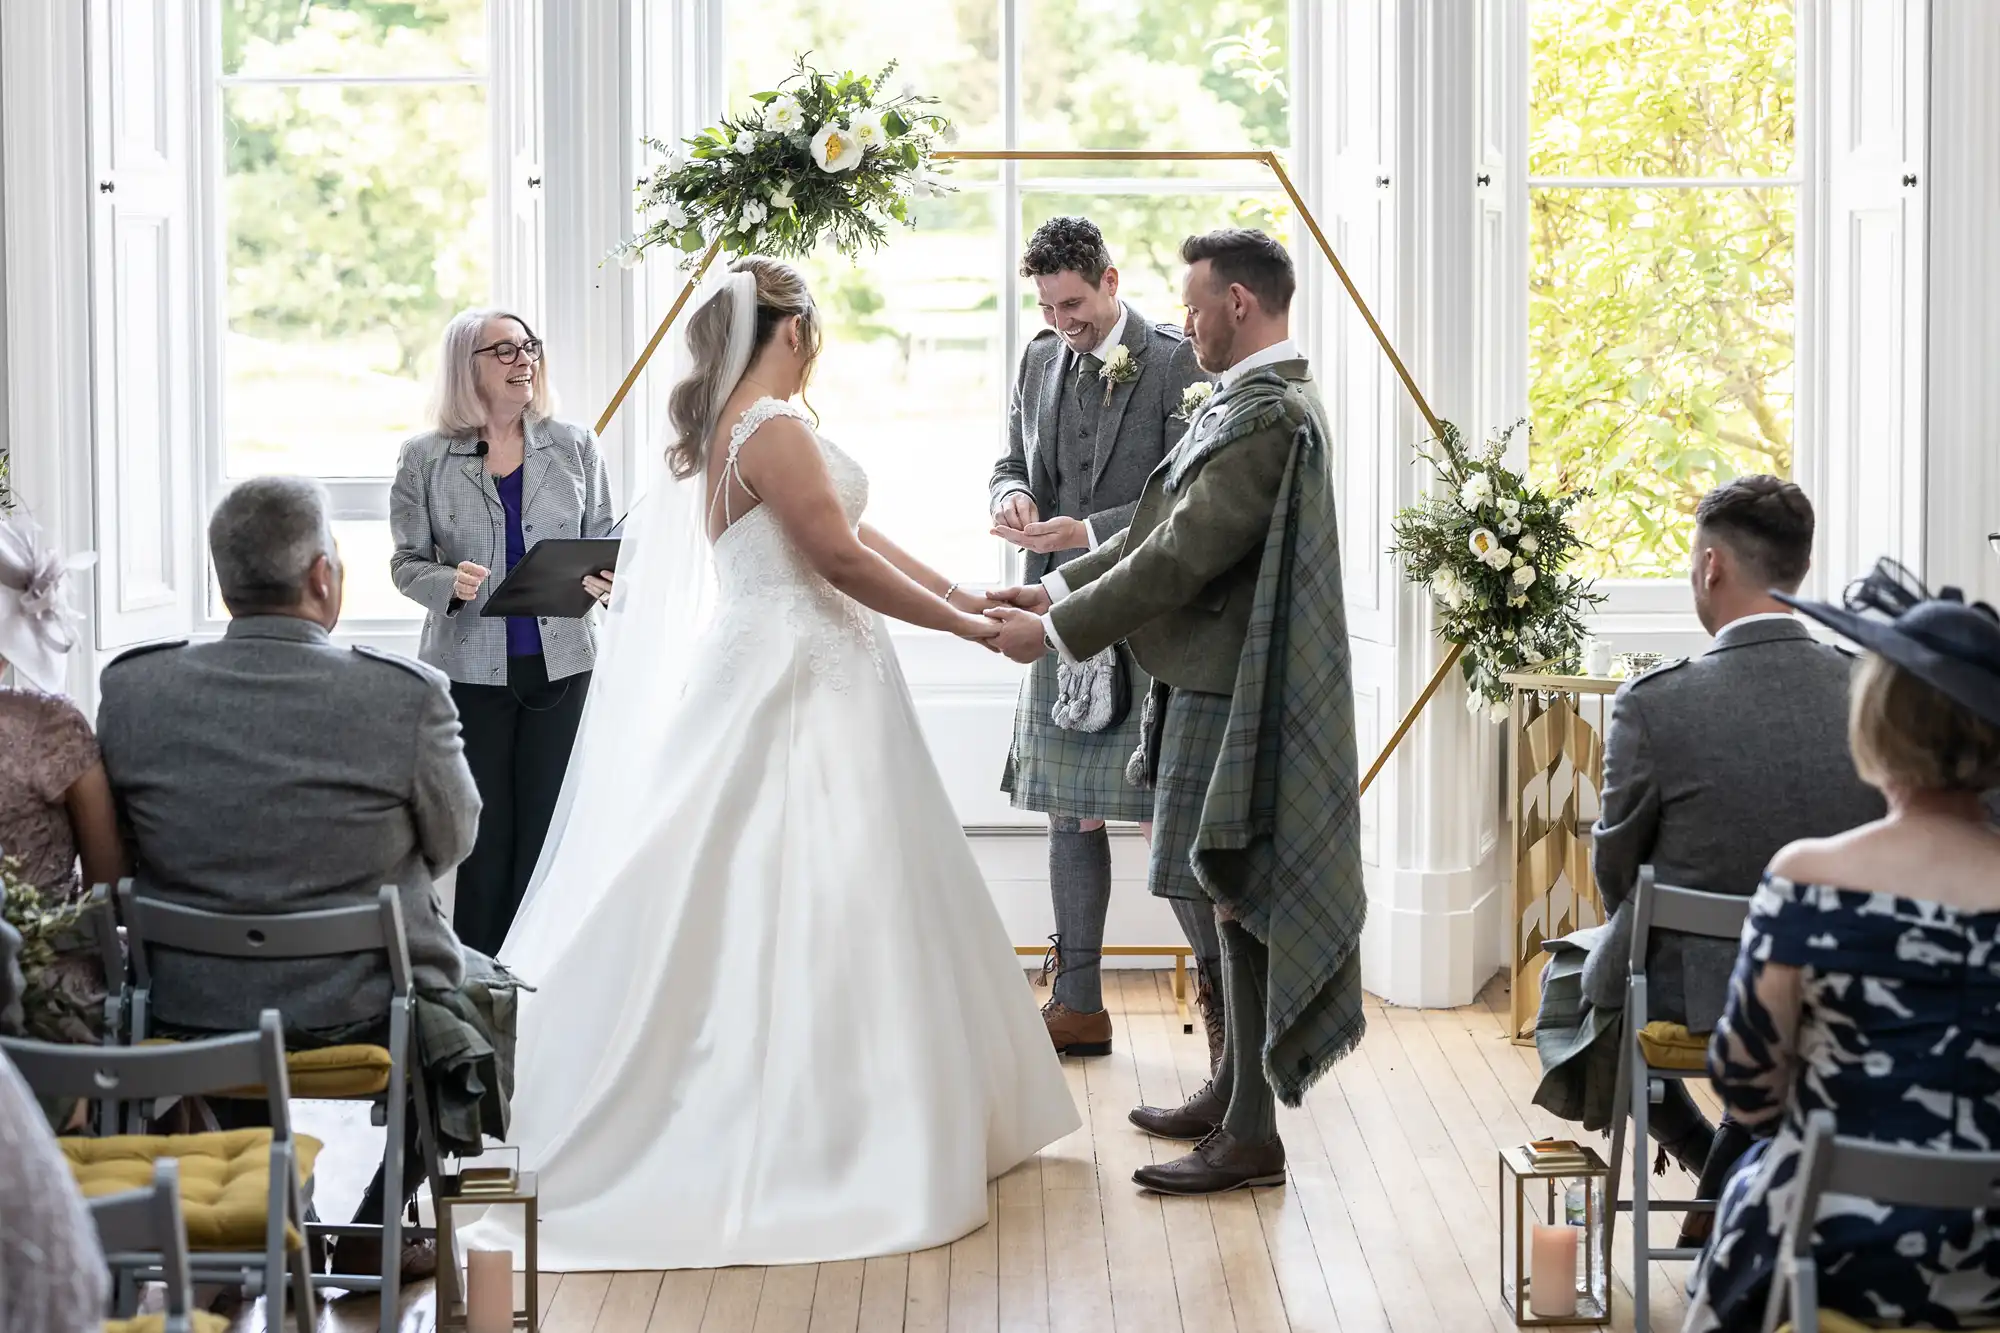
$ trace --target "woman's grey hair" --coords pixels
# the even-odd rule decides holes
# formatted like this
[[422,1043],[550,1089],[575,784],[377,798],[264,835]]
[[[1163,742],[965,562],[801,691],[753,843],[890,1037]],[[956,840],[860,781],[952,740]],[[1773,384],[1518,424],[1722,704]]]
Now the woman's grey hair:
[[[432,426],[441,435],[456,438],[471,437],[485,430],[487,411],[478,389],[473,355],[480,346],[485,323],[492,318],[512,320],[531,338],[537,337],[523,318],[509,311],[493,308],[471,308],[456,315],[444,328],[430,411]],[[533,392],[525,414],[529,423],[551,418],[557,405],[551,385],[546,349],[536,368]]]
[[319,482],[305,477],[271,476],[249,479],[235,486],[219,503],[210,520],[208,532],[212,561],[221,597],[233,615],[290,609],[304,600],[308,576],[315,561],[322,555],[337,566],[338,559],[330,522],[328,493]]

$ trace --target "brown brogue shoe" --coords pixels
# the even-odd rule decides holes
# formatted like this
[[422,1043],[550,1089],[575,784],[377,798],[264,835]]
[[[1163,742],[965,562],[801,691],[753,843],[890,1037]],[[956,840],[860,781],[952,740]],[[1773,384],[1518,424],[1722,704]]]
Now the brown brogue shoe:
[[1219,1128],[1226,1108],[1226,1099],[1218,1094],[1213,1082],[1205,1084],[1179,1108],[1158,1108],[1142,1105],[1129,1113],[1129,1122],[1153,1136],[1169,1140],[1198,1141],[1205,1139]]
[[1170,1162],[1145,1166],[1135,1171],[1133,1179],[1141,1187],[1157,1193],[1186,1196],[1212,1195],[1247,1187],[1281,1185],[1286,1181],[1285,1154],[1281,1140],[1275,1137],[1262,1144],[1239,1143],[1225,1131],[1218,1130],[1189,1153]]
[[1093,1013],[1084,1013],[1072,1010],[1053,999],[1041,1008],[1045,1024],[1057,1055],[1094,1056],[1110,1055],[1112,1049],[1113,1026],[1107,1010],[1101,1009]]

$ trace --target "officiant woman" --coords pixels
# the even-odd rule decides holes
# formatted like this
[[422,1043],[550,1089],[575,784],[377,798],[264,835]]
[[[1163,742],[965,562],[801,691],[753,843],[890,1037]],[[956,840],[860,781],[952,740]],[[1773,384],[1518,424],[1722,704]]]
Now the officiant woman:
[[[545,538],[604,538],[615,524],[606,474],[592,430],[556,419],[543,345],[521,317],[499,310],[475,309],[458,314],[443,331],[430,430],[405,442],[390,495],[391,574],[400,592],[426,609],[419,658],[447,674],[462,723],[465,752],[483,801],[476,846],[457,871],[453,925],[463,943],[491,956],[499,952],[533,873],[557,802],[587,693],[596,650],[594,619],[531,616],[481,617],[487,600],[531,545]],[[601,604],[609,602],[612,575],[584,580]]]

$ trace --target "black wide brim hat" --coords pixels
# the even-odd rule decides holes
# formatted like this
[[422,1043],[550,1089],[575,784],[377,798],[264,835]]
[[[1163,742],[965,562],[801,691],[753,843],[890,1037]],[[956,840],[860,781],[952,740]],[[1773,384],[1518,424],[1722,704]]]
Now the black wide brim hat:
[[1815,602],[1774,591],[1779,600],[1905,670],[1991,724],[2000,728],[2000,615],[1983,603],[1966,604],[1959,589],[1946,587],[1934,598],[1903,567],[1885,558],[1873,572],[1847,589],[1844,606]]

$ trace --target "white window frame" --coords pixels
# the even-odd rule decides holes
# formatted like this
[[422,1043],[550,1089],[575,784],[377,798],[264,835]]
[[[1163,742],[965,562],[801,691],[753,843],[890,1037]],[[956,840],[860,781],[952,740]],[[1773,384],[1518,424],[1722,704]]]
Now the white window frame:
[[[1046,175],[1024,182],[1018,163],[1002,162],[995,182],[958,180],[959,190],[992,198],[997,209],[1002,261],[995,275],[1002,329],[995,354],[996,418],[1004,427],[1014,378],[1025,343],[1018,312],[1026,282],[1018,273],[1024,200],[1033,195],[1110,195],[1155,193],[1233,198],[1284,193],[1274,174],[1258,166],[1196,178]],[[726,0],[685,0],[668,15],[648,15],[642,3],[638,20],[649,25],[639,44],[651,68],[669,70],[667,78],[650,78],[645,65],[638,71],[640,115],[655,120],[636,129],[672,141],[693,134],[725,112]],[[1290,147],[1279,152],[1300,195],[1318,207],[1322,174],[1313,122],[1323,61],[1319,8],[1315,0],[1289,0]],[[999,27],[1002,148],[1021,148],[1019,73],[1025,56],[1027,0],[993,0]],[[1321,324],[1318,295],[1330,276],[1301,223],[1292,241],[1301,290],[1294,302],[1294,335],[1310,353]],[[651,321],[670,300],[681,282],[677,269],[667,280],[648,274],[644,300],[635,302],[635,336],[641,344],[652,332]],[[663,387],[656,383],[623,410],[646,422],[641,438],[652,438]],[[899,623],[890,629],[906,659],[944,636]],[[995,540],[991,568],[982,576],[998,582],[1018,577],[1020,562],[1011,548]],[[981,659],[948,675],[958,685],[1014,676]],[[1005,436],[991,441],[992,458],[1005,451]]]
[[[1817,311],[1811,295],[1817,288],[1808,271],[1812,249],[1807,241],[1809,192],[1805,172],[1808,142],[1815,131],[1810,119],[1821,102],[1813,95],[1817,73],[1808,63],[1807,15],[1798,16],[1795,43],[1796,170],[1787,175],[1727,177],[1673,177],[1528,175],[1525,181],[1527,206],[1532,209],[1532,192],[1542,188],[1571,189],[1721,190],[1743,188],[1791,189],[1797,192],[1797,227],[1794,240],[1795,299],[1794,314],[1795,402],[1793,428],[1793,479],[1811,475],[1806,425],[1812,418],[1805,405],[1811,393],[1809,367],[1802,330]],[[1607,598],[1593,618],[1593,630],[1620,650],[1691,650],[1705,638],[1695,617],[1691,587],[1685,578],[1600,579],[1595,588]],[[1519,86],[1525,99],[1533,85],[1532,35],[1522,46],[1525,62]],[[1527,376],[1522,391],[1532,380],[1534,355],[1531,334],[1520,360]],[[1524,140],[1518,160],[1525,162],[1532,107],[1526,105],[1523,120]]]
[[[192,621],[197,638],[221,634],[229,618],[211,613],[212,571],[205,535],[205,518],[232,483],[227,471],[225,353],[227,330],[227,237],[224,222],[223,92],[227,87],[257,85],[429,86],[480,85],[487,89],[493,300],[503,293],[520,293],[530,306],[540,288],[538,251],[513,241],[511,191],[522,187],[517,121],[538,119],[532,104],[522,116],[521,98],[534,99],[533,77],[539,7],[537,0],[486,0],[487,58],[485,73],[456,75],[334,75],[254,76],[222,74],[220,7],[196,4],[195,58],[192,79],[197,132],[194,147],[197,247],[195,279],[203,401],[203,429],[197,450],[198,504],[203,520],[194,525],[192,558],[202,574]],[[333,521],[388,521],[391,475],[319,478],[331,497]],[[424,613],[412,602],[408,617],[341,620],[338,636],[413,653]]]

